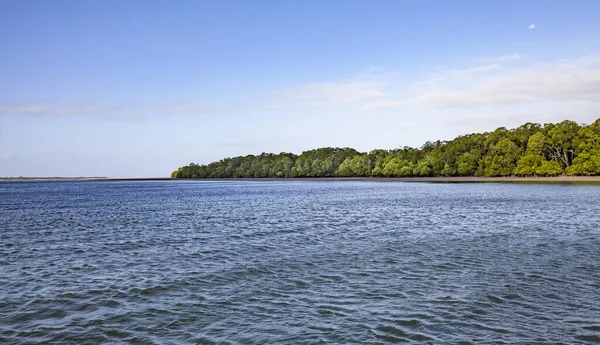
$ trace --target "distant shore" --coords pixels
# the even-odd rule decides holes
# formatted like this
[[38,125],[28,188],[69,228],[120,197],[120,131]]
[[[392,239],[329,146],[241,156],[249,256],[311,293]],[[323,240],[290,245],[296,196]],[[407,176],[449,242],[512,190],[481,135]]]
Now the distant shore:
[[113,177],[0,177],[0,182],[11,181],[17,182],[36,181],[62,181],[66,182],[85,181],[150,181],[171,180],[175,179],[168,177],[143,177],[135,178],[127,177],[123,178]]
[[0,182],[10,181],[14,182],[39,181],[62,181],[66,182],[85,181],[189,181],[296,181],[362,181],[385,182],[409,182],[442,183],[562,183],[566,184],[573,183],[579,183],[600,184],[600,176],[560,176],[556,177],[409,177],[405,178],[395,177],[337,177],[299,178],[223,178],[189,179],[176,179],[168,177],[139,177],[135,178],[95,177],[16,177],[0,178]]

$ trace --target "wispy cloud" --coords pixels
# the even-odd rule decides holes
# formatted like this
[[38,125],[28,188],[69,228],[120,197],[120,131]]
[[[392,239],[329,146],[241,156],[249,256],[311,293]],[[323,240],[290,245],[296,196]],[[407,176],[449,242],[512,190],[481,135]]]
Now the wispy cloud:
[[513,54],[504,55],[497,58],[499,60],[516,60],[523,59],[525,56],[521,54],[517,53],[513,53]]
[[[410,98],[400,95],[364,105],[368,108],[389,108],[412,107],[437,108],[469,108],[527,104],[543,102],[561,102],[584,101],[597,103],[600,99],[600,56],[583,58],[571,61],[562,61],[521,69],[509,69],[496,65],[472,68],[459,71],[449,71],[433,79],[415,83],[413,88],[418,92]],[[481,72],[497,71],[492,75]]]
[[[500,70],[503,66],[496,64],[488,64],[459,69],[451,69],[436,73],[423,80],[419,80],[405,87],[405,90],[412,94],[421,94],[431,90],[449,88],[454,88],[472,83],[475,78],[480,78],[482,74],[491,73],[491,72]],[[398,98],[400,95],[396,95]]]
[[111,111],[110,109],[103,107],[87,105],[83,106],[58,106],[34,104],[14,104],[10,105],[0,105],[0,114],[6,115],[25,116],[50,117],[68,117],[91,116],[97,116]]
[[517,53],[490,59],[474,59],[480,63],[457,68],[436,69],[434,73],[410,80],[400,73],[393,73],[387,68],[384,73],[363,74],[349,82],[326,82],[300,85],[273,93],[268,107],[302,111],[311,108],[319,108],[319,114],[331,113],[332,118],[341,114],[358,118],[362,116],[382,117],[399,128],[405,128],[411,123],[421,125],[433,122],[460,128],[460,132],[488,130],[494,126],[505,126],[518,125],[523,121],[546,122],[559,121],[567,118],[582,122],[590,122],[600,116],[600,55],[535,63],[532,59],[520,60],[523,56]]
[[180,103],[176,103],[172,104],[167,108],[172,112],[180,113],[197,112],[203,112],[211,109],[210,105],[206,103],[196,102],[184,102]]
[[102,116],[102,119],[110,121],[121,121],[130,122],[141,123],[146,121],[146,117],[141,115],[131,114],[107,114]]
[[94,118],[113,121],[144,122],[149,116],[172,115],[205,112],[212,108],[206,103],[195,102],[163,103],[129,104],[123,104],[107,106],[103,106],[90,104],[84,105],[62,105],[40,104],[35,103],[27,104],[22,103],[18,104],[0,104],[0,115],[9,116],[25,116],[41,118]]
[[268,108],[283,108],[287,107],[300,108],[309,108],[336,105],[343,105],[354,104],[366,101],[380,98],[387,95],[382,89],[384,83],[370,82],[350,82],[328,83],[320,83],[306,84],[274,92],[278,100],[273,103],[264,106]]
[[134,110],[119,106],[111,106],[111,107],[92,105],[61,106],[37,104],[14,104],[4,105],[0,104],[0,115],[11,116],[22,116],[42,118],[95,118],[110,121],[143,122],[145,119],[142,115],[133,114]]

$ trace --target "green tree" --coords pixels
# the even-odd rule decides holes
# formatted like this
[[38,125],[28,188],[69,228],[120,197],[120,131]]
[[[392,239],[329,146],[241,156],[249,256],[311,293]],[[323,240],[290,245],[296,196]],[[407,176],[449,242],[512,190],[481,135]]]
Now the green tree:
[[524,156],[520,157],[517,163],[517,167],[515,169],[514,174],[520,176],[532,176],[536,174],[536,170],[542,165],[542,158],[540,155],[529,153]]
[[419,176],[508,176],[512,174],[520,176],[554,176],[565,172],[570,175],[600,175],[600,118],[590,125],[580,125],[572,121],[543,125],[528,123],[511,130],[501,127],[492,132],[463,135],[449,141],[428,141],[420,148],[402,147],[390,150],[374,150],[366,154],[350,148],[336,148],[328,147],[305,151],[299,156],[290,153],[250,155],[227,158],[204,165],[191,163],[172,172],[172,178],[200,178],[281,177],[382,176],[396,177]]
[[414,175],[423,177],[430,176],[431,176],[432,172],[432,168],[429,157],[425,157],[425,158],[418,162],[417,166],[415,167],[413,171]]
[[356,155],[352,157],[346,158],[338,168],[336,174],[337,176],[348,177],[362,177],[371,176],[371,168],[372,162],[367,155]]
[[578,134],[580,127],[577,123],[568,120],[552,126],[548,131],[546,143],[554,160],[561,165],[564,170],[571,165],[577,151]]
[[508,138],[502,138],[495,143],[489,150],[488,155],[481,160],[477,174],[481,176],[511,176],[516,167],[516,163],[519,157],[519,151],[517,145]]
[[537,169],[536,167],[536,174],[542,176],[557,176],[563,173],[563,170],[561,166],[555,161],[551,161],[543,160],[541,164]]
[[466,152],[459,157],[458,162],[458,167],[457,171],[459,175],[464,176],[472,176],[476,173],[480,157],[481,156],[473,152]]

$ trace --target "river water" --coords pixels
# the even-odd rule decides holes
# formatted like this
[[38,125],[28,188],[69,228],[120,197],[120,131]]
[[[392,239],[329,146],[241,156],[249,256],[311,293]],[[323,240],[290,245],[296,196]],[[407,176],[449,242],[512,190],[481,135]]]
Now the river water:
[[271,182],[150,181],[144,182],[0,182],[0,343],[21,344],[51,343],[224,344],[374,343],[473,344],[587,344],[600,342],[600,186],[496,184],[436,184],[358,181],[291,181]]

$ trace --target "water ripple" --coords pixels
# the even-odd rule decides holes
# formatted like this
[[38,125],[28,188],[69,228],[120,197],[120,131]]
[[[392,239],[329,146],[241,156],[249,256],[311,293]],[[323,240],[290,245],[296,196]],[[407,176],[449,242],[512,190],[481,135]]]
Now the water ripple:
[[0,343],[21,344],[49,343],[226,344],[403,343],[508,344],[519,343],[600,344],[600,231],[600,188],[589,186],[466,184],[416,184],[361,182],[174,182],[56,182],[0,183]]

